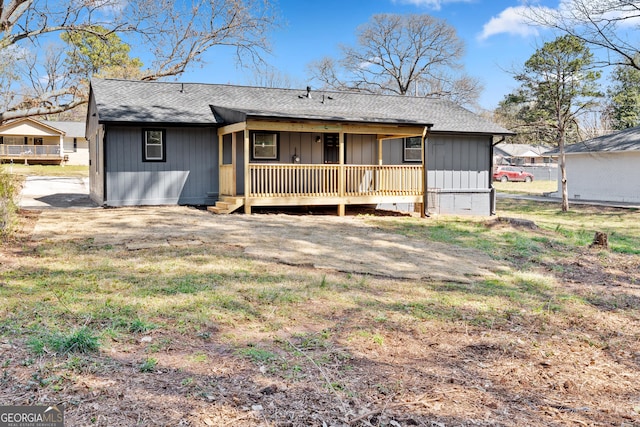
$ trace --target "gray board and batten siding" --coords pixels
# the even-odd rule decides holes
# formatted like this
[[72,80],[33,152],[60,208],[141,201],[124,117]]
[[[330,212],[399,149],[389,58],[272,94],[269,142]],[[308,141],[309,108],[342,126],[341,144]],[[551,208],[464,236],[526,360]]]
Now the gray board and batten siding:
[[107,133],[108,149],[105,154],[105,161],[107,166],[106,181],[108,205],[113,206],[138,205],[165,205],[169,204],[188,205],[203,205],[216,203],[212,193],[217,193],[217,175],[218,155],[216,130],[211,128],[166,127],[166,162],[143,162],[141,143],[143,127],[124,127],[110,126]]
[[[430,135],[428,139],[427,152],[427,180],[430,193],[429,212],[436,214],[457,214],[486,215],[491,214],[493,194],[491,187],[490,159],[492,154],[492,138],[485,135],[468,135],[439,133]],[[403,164],[402,155],[402,140],[390,140],[383,143],[383,151],[385,159],[390,159],[390,164]],[[392,205],[384,204],[380,208],[413,211],[413,205],[407,204]]]
[[[184,205],[209,205],[215,203],[219,189],[217,128],[225,124],[218,113],[223,107],[256,117],[264,116],[284,120],[322,120],[325,108],[333,109],[323,118],[329,122],[385,123],[434,123],[428,143],[428,188],[435,189],[438,200],[436,213],[464,213],[486,215],[491,212],[491,156],[493,136],[510,134],[506,130],[448,101],[332,92],[322,96],[322,103],[318,100],[320,93],[314,93],[314,100],[302,99],[300,91],[220,85],[98,80],[92,81],[88,111],[86,136],[90,143],[90,189],[92,200],[106,206],[179,204]],[[299,157],[301,164],[323,164],[323,149],[314,134],[301,132],[280,132],[278,163],[292,163],[293,154]],[[346,134],[345,139],[345,163],[350,164],[377,164],[377,144],[374,135]],[[150,128],[162,128],[166,133],[166,159],[162,162],[142,162],[142,131]],[[383,164],[403,164],[403,140],[383,140]],[[239,195],[244,191],[243,144],[237,144],[237,188]],[[230,150],[222,150],[226,157]]]

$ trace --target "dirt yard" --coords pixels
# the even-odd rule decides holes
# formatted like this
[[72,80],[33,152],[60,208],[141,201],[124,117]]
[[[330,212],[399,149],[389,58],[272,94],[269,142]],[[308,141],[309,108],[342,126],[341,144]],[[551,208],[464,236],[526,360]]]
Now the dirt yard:
[[[172,317],[162,318],[167,326],[122,338],[119,334],[97,354],[72,358],[53,355],[30,356],[24,340],[6,337],[21,327],[8,323],[18,308],[0,307],[6,321],[0,351],[4,375],[0,389],[0,401],[6,404],[65,404],[68,426],[496,426],[560,425],[640,426],[640,257],[584,250],[576,258],[555,262],[547,257],[538,261],[535,280],[509,263],[496,261],[484,252],[392,232],[385,224],[393,218],[278,215],[218,216],[191,207],[24,211],[22,239],[0,249],[0,289],[18,289],[11,272],[25,270],[30,275],[42,274],[32,266],[53,256],[83,258],[83,252],[113,257],[112,263],[141,264],[146,257],[170,264],[173,251],[194,258],[192,279],[207,268],[236,282],[245,305],[225,301],[224,308],[237,310],[253,303],[242,316],[225,321],[210,315],[196,334]],[[107,260],[103,263],[109,277],[95,278],[84,272],[73,273],[102,284],[91,292],[98,294],[123,286]],[[249,285],[259,273],[267,272],[278,279],[269,285],[282,291],[273,295],[260,284],[258,300]],[[75,268],[64,264],[47,273],[59,275]],[[499,288],[496,284],[513,274],[513,287]],[[55,294],[74,312],[73,298]],[[139,364],[152,356],[155,364],[146,371]],[[540,284],[540,277],[553,277],[553,285]],[[154,294],[146,299],[149,305],[158,303]]]
[[[467,283],[471,278],[484,276],[501,267],[487,256],[479,252],[433,242],[417,240],[379,230],[358,218],[323,215],[224,215],[213,217],[211,213],[193,208],[173,207],[129,208],[69,212],[64,210],[42,211],[32,234],[32,240],[77,240],[92,239],[96,246],[123,245],[129,249],[144,249],[188,245],[233,245],[241,248],[247,256],[294,266],[307,266],[315,268],[401,279],[433,279]],[[82,226],[76,226],[80,216]]]

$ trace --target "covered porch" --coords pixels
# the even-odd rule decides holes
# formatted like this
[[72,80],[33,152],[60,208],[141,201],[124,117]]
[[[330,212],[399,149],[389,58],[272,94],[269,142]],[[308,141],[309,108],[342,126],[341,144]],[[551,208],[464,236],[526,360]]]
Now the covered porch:
[[[244,213],[250,214],[253,207],[286,206],[336,205],[338,215],[345,215],[345,205],[393,203],[413,204],[420,206],[420,211],[424,214],[426,178],[423,154],[430,126],[310,122],[296,122],[248,119],[242,122],[218,128],[219,150],[219,201],[208,210],[217,213],[230,213],[244,206]],[[419,151],[411,163],[403,164],[390,164],[383,153],[383,142],[389,140],[401,140],[414,137],[414,144],[419,140]],[[345,145],[348,138],[367,154],[347,164]],[[280,139],[295,138],[296,143],[292,153],[290,144],[287,151],[282,149]]]
[[59,164],[64,161],[64,132],[50,126],[37,120],[28,118],[8,122],[0,126],[0,162],[18,162],[26,164],[33,163],[48,163]]
[[51,163],[58,164],[64,161],[64,155],[63,155],[59,145],[16,145],[0,144],[0,161],[4,162],[25,163],[23,164],[36,163]]

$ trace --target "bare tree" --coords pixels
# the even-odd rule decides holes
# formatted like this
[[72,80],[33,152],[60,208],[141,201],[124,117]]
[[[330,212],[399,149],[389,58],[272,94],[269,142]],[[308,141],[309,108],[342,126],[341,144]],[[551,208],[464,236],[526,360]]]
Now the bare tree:
[[409,15],[380,14],[372,16],[371,21],[357,28],[358,42],[356,46],[341,46],[342,56],[338,61],[331,58],[325,58],[310,64],[308,68],[313,78],[320,82],[326,87],[334,89],[363,91],[378,93],[389,93],[456,98],[473,101],[478,97],[480,89],[479,82],[459,72],[462,68],[460,60],[464,52],[464,44],[458,37],[454,28],[444,21],[428,15]]
[[[44,40],[50,40],[49,34],[84,33],[104,37],[105,33],[96,32],[95,28],[105,28],[110,33],[118,33],[124,41],[139,50],[149,53],[152,59],[147,69],[138,77],[143,80],[152,80],[180,74],[190,65],[201,60],[203,53],[216,46],[230,46],[235,48],[239,59],[248,58],[253,61],[260,61],[262,53],[269,49],[266,37],[268,29],[277,22],[269,0],[188,0],[182,1],[158,0],[73,0],[66,2],[50,0],[0,0],[0,53],[15,46],[33,49],[42,54],[40,47]],[[0,123],[9,119],[62,112],[87,102],[87,81],[77,81],[61,87],[51,88],[47,91],[38,91],[27,99],[16,100],[0,112]],[[42,78],[48,72],[37,66],[33,73],[40,72]],[[38,79],[27,79],[22,86]],[[62,70],[63,75],[73,74]],[[37,64],[45,62],[40,59]]]
[[592,47],[605,49],[610,53],[601,59],[605,65],[617,65],[630,66],[640,70],[640,52],[637,40],[630,39],[630,35],[638,33],[634,31],[624,31],[625,28],[631,28],[640,29],[638,22],[640,18],[640,3],[636,0],[567,0],[557,9],[542,8],[535,2],[531,1],[527,9],[526,16],[531,23],[559,30],[564,33],[576,37]]
[[288,74],[284,73],[272,66],[266,65],[258,68],[254,71],[250,84],[260,87],[279,88],[291,88],[295,86],[294,82]]

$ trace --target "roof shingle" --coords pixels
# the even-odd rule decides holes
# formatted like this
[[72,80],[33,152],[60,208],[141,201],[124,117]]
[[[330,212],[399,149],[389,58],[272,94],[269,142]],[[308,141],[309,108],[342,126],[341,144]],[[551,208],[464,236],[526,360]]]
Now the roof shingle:
[[500,135],[511,132],[447,100],[390,95],[377,95],[347,92],[311,91],[308,98],[306,90],[265,88],[227,85],[166,82],[150,82],[102,79],[93,79],[92,89],[96,102],[100,122],[191,124],[224,125],[223,114],[213,114],[212,112],[231,110],[247,116],[347,122],[422,125],[432,124],[434,132],[482,133]]
[[[616,132],[611,134],[598,137],[585,141],[565,146],[565,153],[608,152],[633,151],[640,151],[640,127],[635,127]],[[557,148],[550,152],[552,155],[559,151]]]

